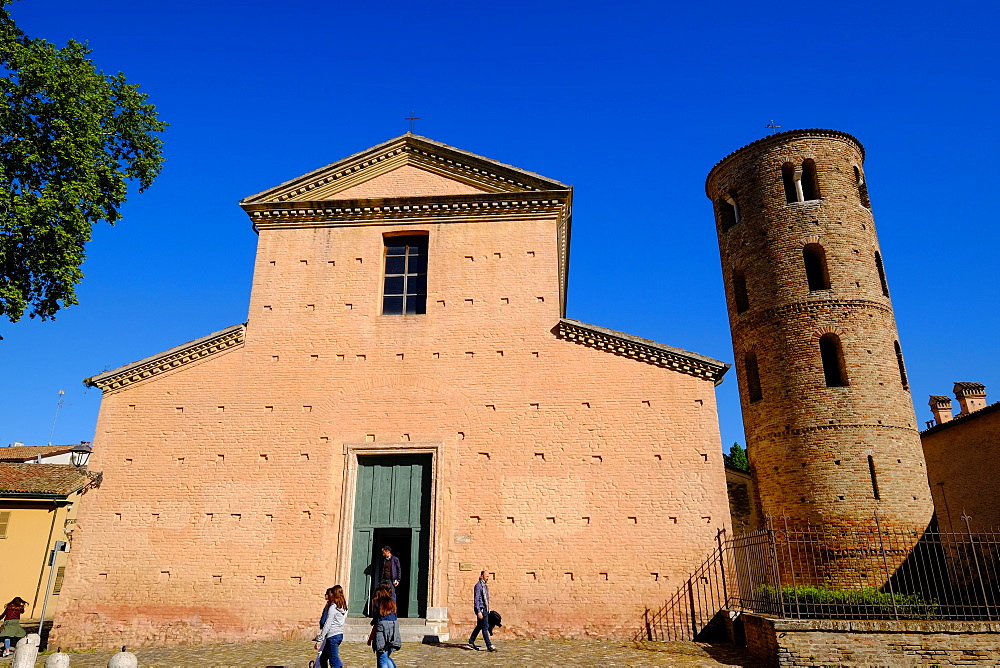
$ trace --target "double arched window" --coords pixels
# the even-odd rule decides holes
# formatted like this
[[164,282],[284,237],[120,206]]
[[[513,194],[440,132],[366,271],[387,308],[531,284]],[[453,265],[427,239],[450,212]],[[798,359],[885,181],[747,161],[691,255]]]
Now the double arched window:
[[811,159],[806,159],[799,167],[791,162],[784,163],[782,167],[782,175],[786,202],[791,203],[817,200],[821,198],[817,178],[815,162]]

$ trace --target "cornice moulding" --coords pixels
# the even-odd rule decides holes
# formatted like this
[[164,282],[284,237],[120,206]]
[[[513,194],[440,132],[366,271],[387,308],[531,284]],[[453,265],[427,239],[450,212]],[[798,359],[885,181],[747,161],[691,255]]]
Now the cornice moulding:
[[84,379],[84,385],[96,387],[107,393],[179,368],[214,355],[243,345],[245,341],[246,324],[238,324],[127,365]]
[[485,216],[523,216],[558,214],[562,208],[570,206],[571,191],[546,191],[529,193],[507,193],[350,200],[328,200],[242,204],[257,230],[278,227],[300,226],[317,227],[350,225],[374,221],[381,222],[431,218],[439,220],[481,218]]
[[892,317],[893,313],[891,306],[865,299],[834,299],[832,300],[821,300],[801,301],[755,312],[751,310],[737,316],[744,321],[773,320],[781,319],[791,315],[807,313],[815,313],[821,311],[835,311],[839,309],[855,310],[870,309]]
[[856,429],[871,430],[896,430],[915,433],[919,431],[913,427],[888,424],[879,424],[859,423],[857,424],[849,424],[817,425],[805,427],[790,428],[776,431],[764,432],[759,438],[772,439],[776,439],[790,437],[795,437],[811,433],[827,431],[835,431]]
[[570,189],[568,185],[516,167],[487,158],[417,135],[405,134],[261,192],[244,198],[240,204],[294,201],[297,197],[315,194],[333,194],[404,164],[411,164],[490,191],[500,192],[540,191]]
[[721,383],[724,375],[731,366],[718,360],[642,338],[569,319],[561,319],[554,331],[557,337],[590,347],[633,359],[638,361],[687,374],[703,380],[710,380],[716,385]]

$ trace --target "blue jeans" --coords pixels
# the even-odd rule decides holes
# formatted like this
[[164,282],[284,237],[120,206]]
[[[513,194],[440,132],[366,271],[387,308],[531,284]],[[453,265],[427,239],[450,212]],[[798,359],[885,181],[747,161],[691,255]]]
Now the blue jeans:
[[342,668],[343,664],[339,657],[339,647],[343,639],[343,634],[337,634],[326,639],[323,648],[320,658],[320,668]]
[[395,663],[390,656],[391,652],[378,652],[376,654],[378,663],[377,664],[378,668],[397,668]]
[[481,632],[486,645],[489,649],[492,645],[489,629],[488,611],[483,611],[483,619],[477,619],[477,624],[470,637],[469,642],[470,645],[474,645],[476,639]]

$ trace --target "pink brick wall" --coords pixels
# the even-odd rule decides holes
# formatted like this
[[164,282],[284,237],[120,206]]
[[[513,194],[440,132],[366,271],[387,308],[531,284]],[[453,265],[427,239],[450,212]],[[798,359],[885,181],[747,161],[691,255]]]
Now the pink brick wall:
[[[551,331],[560,318],[556,217],[513,219],[498,214],[487,220],[261,230],[245,345],[104,396],[90,467],[105,472],[105,483],[82,509],[56,630],[59,645],[77,647],[304,637],[312,633],[325,588],[345,581],[350,566],[341,524],[354,492],[345,488],[346,443],[402,450],[433,444],[437,449],[430,606],[448,608],[454,632],[469,632],[472,585],[480,567],[493,573],[493,604],[504,616],[506,634],[521,636],[617,636],[633,631],[645,606],[658,608],[713,546],[716,530],[729,522],[713,383],[557,338]],[[412,316],[380,316],[383,232],[427,230],[430,260],[427,314]],[[474,562],[475,572],[459,571],[459,562]]]

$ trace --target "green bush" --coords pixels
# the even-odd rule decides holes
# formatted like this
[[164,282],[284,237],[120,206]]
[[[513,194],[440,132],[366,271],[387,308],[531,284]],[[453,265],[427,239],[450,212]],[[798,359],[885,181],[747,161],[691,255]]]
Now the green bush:
[[757,597],[767,604],[777,607],[783,601],[783,615],[813,618],[892,619],[896,617],[908,619],[932,619],[939,617],[937,601],[925,601],[919,594],[904,594],[883,592],[873,587],[842,590],[811,586],[785,586],[781,587],[761,586],[756,591]]

